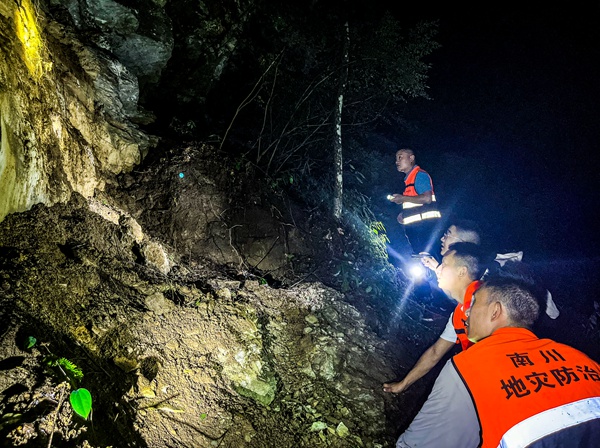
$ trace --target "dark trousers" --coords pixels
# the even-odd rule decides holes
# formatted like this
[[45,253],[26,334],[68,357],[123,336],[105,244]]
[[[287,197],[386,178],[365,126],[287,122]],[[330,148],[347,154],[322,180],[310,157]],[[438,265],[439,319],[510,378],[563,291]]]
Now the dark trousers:
[[440,245],[441,225],[440,219],[429,219],[402,226],[404,227],[405,234],[412,249],[413,253],[426,252],[430,253],[438,251]]

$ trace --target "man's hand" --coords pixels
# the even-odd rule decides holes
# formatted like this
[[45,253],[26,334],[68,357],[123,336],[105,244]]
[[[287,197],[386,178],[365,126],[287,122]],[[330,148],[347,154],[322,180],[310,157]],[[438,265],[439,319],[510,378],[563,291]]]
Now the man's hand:
[[422,264],[426,267],[430,269],[435,271],[439,264],[435,258],[429,255],[427,255],[421,258],[421,260]]
[[455,343],[444,339],[440,337],[436,342],[423,353],[415,365],[400,382],[383,383],[383,388],[384,392],[395,393],[397,394],[402,392],[409,388],[414,382],[421,378],[431,370],[443,357],[447,353],[454,347]]
[[397,204],[401,204],[405,202],[409,197],[405,196],[401,194],[393,194],[391,199],[389,200],[392,202]]
[[403,214],[404,213],[400,212],[397,217],[397,221],[399,224],[403,224]]
[[396,382],[386,383],[383,384],[383,392],[398,394],[402,392],[407,388],[401,380],[400,382]]

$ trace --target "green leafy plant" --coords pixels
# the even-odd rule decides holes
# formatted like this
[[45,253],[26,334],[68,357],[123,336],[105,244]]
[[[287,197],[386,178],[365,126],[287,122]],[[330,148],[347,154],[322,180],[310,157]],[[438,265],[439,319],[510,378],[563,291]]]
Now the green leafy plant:
[[[79,383],[83,378],[83,373],[81,369],[72,362],[66,358],[56,356],[48,349],[47,344],[42,344],[49,354],[44,358],[44,363],[55,371],[58,371],[70,384],[73,390],[70,395],[69,400],[73,411],[78,415],[87,420],[92,410],[92,399],[91,394],[86,388],[78,388]],[[30,336],[34,340],[36,339]]]
[[378,237],[379,240],[383,243],[390,243],[390,241],[388,237],[387,238],[386,230],[384,224],[380,221],[373,221],[375,222],[371,222],[370,227],[371,232]]
[[50,367],[58,367],[61,372],[68,378],[71,383],[78,382],[83,378],[83,372],[73,363],[67,359],[63,357],[58,358],[53,355],[50,355],[45,358],[45,363]]
[[83,418],[87,420],[92,408],[92,398],[90,393],[86,388],[82,388],[72,391],[69,398],[70,399],[70,403],[74,412],[81,416]]

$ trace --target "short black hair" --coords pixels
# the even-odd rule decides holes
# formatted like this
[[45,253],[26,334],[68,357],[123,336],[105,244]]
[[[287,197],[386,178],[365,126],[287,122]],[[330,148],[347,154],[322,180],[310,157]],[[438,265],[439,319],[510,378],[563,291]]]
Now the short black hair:
[[409,148],[399,148],[396,152],[404,151],[410,154],[411,155],[415,156],[415,151],[413,149]]
[[507,261],[504,265],[496,270],[493,274],[486,278],[481,288],[488,290],[490,300],[501,302],[507,310],[510,319],[516,327],[531,328],[538,318],[543,307],[546,296],[546,291],[538,277],[525,263],[516,261]]
[[490,263],[493,259],[493,255],[484,250],[480,245],[470,242],[457,242],[450,245],[448,249],[448,253],[453,252],[458,264],[467,268],[469,276],[472,280],[480,279]]

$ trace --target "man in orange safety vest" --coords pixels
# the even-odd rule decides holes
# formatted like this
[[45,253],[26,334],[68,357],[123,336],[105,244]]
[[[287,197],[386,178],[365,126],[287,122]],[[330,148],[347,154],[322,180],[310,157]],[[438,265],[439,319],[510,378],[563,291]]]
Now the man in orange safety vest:
[[435,232],[435,225],[441,217],[437,204],[432,181],[430,175],[416,164],[414,150],[407,148],[396,151],[396,169],[405,174],[403,193],[390,195],[389,200],[402,206],[402,210],[397,219],[399,223],[403,225],[406,236],[414,253],[428,251],[433,240],[432,236]]
[[566,447],[592,448],[597,446],[600,439],[600,365],[580,351],[549,339],[539,339],[529,329],[538,317],[545,299],[526,281],[522,281],[515,277],[489,276],[475,294],[466,321],[467,336],[475,345],[453,357],[440,372],[432,391],[419,413],[397,442],[397,448],[422,447],[471,447],[496,448],[527,447],[531,448]]
[[439,285],[451,298],[458,302],[455,309],[449,319],[447,327],[435,343],[424,352],[413,367],[402,380],[394,382],[386,382],[383,386],[383,391],[397,394],[405,391],[416,381],[428,373],[449,352],[456,347],[465,351],[472,344],[467,337],[465,325],[467,311],[474,293],[481,284],[479,280],[485,270],[486,264],[486,255],[479,245],[472,243],[458,242],[451,245],[444,255],[442,263],[437,269]]

